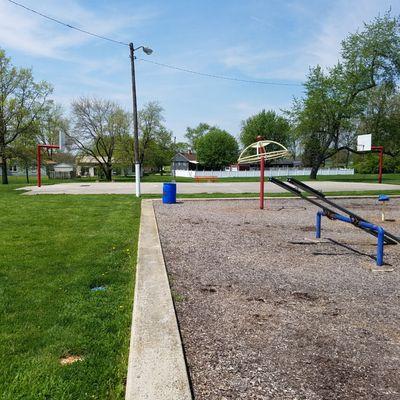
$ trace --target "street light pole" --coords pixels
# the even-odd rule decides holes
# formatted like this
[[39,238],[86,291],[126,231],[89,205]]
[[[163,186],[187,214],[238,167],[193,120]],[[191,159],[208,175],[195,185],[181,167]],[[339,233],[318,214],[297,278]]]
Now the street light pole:
[[137,106],[136,87],[135,76],[135,67],[134,60],[135,60],[133,43],[129,43],[131,64],[132,91],[132,101],[133,119],[134,141],[134,147],[135,169],[135,177],[136,197],[141,197],[140,182],[141,176],[139,156],[139,142],[138,125]]
[[141,46],[135,49],[133,43],[129,43],[131,64],[132,91],[132,100],[133,118],[134,140],[135,171],[136,193],[136,198],[141,196],[140,184],[141,174],[140,162],[139,157],[139,138],[138,127],[137,104],[136,92],[135,71],[135,57],[134,52],[137,50],[142,49],[145,54],[148,55],[152,54],[153,50],[147,47]]
[[175,158],[177,153],[176,150],[176,138],[174,135],[174,150],[173,167],[173,182],[177,181],[176,180],[176,169]]

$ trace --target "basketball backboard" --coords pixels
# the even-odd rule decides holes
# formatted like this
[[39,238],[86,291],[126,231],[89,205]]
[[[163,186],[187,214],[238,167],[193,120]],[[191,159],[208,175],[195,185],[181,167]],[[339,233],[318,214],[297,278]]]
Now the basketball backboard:
[[60,131],[59,134],[59,141],[58,146],[59,144],[59,148],[62,152],[65,148],[65,133],[62,131]]
[[358,135],[357,140],[357,151],[371,151],[372,137],[372,135],[370,134],[367,134],[363,135]]

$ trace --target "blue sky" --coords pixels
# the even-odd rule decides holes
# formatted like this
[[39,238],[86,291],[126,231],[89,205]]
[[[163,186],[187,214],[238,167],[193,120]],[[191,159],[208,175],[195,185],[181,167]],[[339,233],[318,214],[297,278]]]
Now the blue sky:
[[[299,84],[304,80],[310,65],[320,64],[326,67],[334,64],[339,56],[340,42],[349,32],[353,32],[375,16],[391,8],[394,14],[400,13],[400,3],[386,0],[333,1],[213,0],[165,0],[131,1],[79,0],[49,1],[20,0],[26,6],[87,30],[123,41],[151,47],[155,52],[149,57],[141,53],[138,57],[208,73],[240,78]],[[128,48],[94,38],[58,25],[28,12],[4,0],[0,0],[0,47],[4,48],[16,65],[32,67],[36,78],[47,80],[55,86],[54,98],[68,111],[71,100],[80,96],[92,95],[117,101],[127,110],[131,111],[130,70]],[[237,136],[240,130],[241,121],[264,108],[278,111],[290,107],[293,97],[302,95],[302,86],[273,86],[234,82],[202,77],[168,69],[137,60],[137,85],[139,106],[156,99],[164,107],[165,123],[179,140],[183,139],[185,128],[203,122],[215,124]]]

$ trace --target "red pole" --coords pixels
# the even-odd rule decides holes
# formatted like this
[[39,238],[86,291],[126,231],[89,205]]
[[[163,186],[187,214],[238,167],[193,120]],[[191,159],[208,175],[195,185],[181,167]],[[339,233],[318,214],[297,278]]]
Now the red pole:
[[44,145],[38,144],[37,147],[37,186],[40,187],[41,187],[42,180],[41,179],[41,150],[42,148],[53,149],[57,149],[61,148],[57,145]]
[[37,145],[37,186],[40,187],[41,187],[41,145]]
[[379,173],[378,182],[381,183],[382,183],[382,179],[383,163],[383,148],[381,147],[379,151]]
[[[265,161],[264,156],[265,150],[263,146],[258,146],[257,150],[257,154],[261,154],[262,155],[260,159],[260,200],[259,198],[260,204],[260,210],[264,209],[264,179],[265,165]],[[258,143],[259,142],[263,140],[263,137],[259,135],[256,139]]]
[[264,157],[261,157],[260,162],[260,209],[262,210],[264,207],[264,175],[265,165],[265,161]]
[[379,152],[379,161],[378,178],[378,182],[381,183],[382,183],[383,164],[383,155],[384,147],[382,146],[371,146],[371,150],[378,150]]

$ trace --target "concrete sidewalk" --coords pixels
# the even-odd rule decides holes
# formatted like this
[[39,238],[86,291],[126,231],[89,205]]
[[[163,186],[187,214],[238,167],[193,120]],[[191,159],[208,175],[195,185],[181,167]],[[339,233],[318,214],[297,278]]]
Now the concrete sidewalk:
[[[27,190],[27,195],[44,194],[135,194],[135,187],[134,183],[120,182],[97,182],[95,183],[65,183],[53,185],[47,185],[40,188],[33,186],[24,187],[20,190]],[[177,183],[177,194],[226,193],[234,194],[247,193],[259,193],[259,182],[227,182],[205,183],[188,183]],[[314,181],[305,183],[318,190],[325,192],[357,191],[400,190],[400,185],[370,183],[352,182]],[[162,189],[163,183],[141,183],[142,194],[162,194]],[[267,181],[265,187],[265,194],[272,193],[280,193],[285,192],[283,189]]]
[[138,256],[130,349],[125,400],[188,400],[192,398],[174,307],[172,299],[155,217],[152,200],[143,200],[142,205],[140,231],[138,247]]

